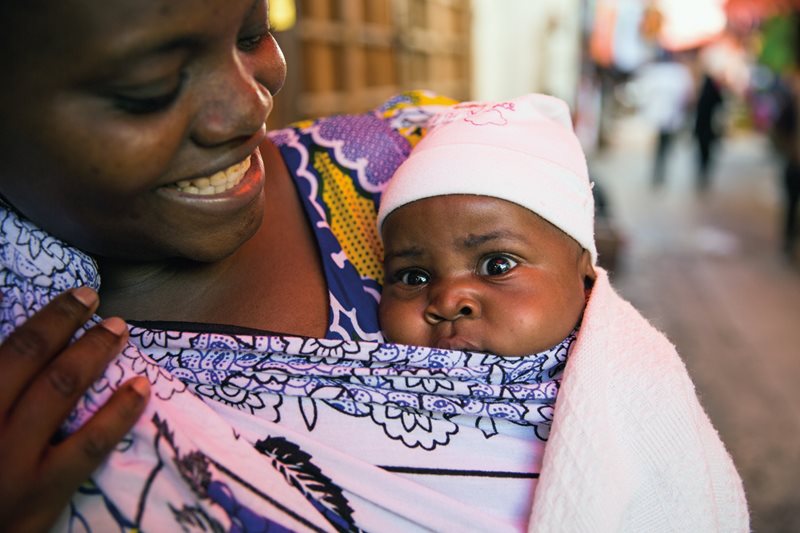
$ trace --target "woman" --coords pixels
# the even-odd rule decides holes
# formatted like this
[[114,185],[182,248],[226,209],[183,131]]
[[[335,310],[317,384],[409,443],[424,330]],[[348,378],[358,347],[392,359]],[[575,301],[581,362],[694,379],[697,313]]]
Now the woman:
[[[413,120],[423,122],[427,115],[418,105],[392,128],[382,116],[355,117],[356,124],[330,121],[332,143],[339,128],[360,129],[368,146],[350,145],[358,165],[374,154],[367,169],[350,169],[364,180],[356,184],[335,165],[326,167],[333,174],[328,181],[298,175],[305,149],[277,132],[284,154],[267,138],[264,123],[286,72],[282,55],[269,33],[266,1],[164,2],[115,1],[100,7],[88,1],[48,2],[44,11],[19,2],[4,6],[4,20],[15,20],[15,29],[4,37],[3,67],[15,82],[4,89],[2,148],[4,254],[10,258],[5,268],[3,336],[59,291],[81,285],[100,286],[93,262],[77,248],[95,257],[103,279],[99,315],[179,324],[178,329],[225,330],[220,324],[260,331],[283,332],[330,339],[380,339],[375,312],[380,274],[374,241],[364,246],[354,237],[374,233],[374,195],[410,147],[415,131]],[[67,449],[91,446],[99,456],[124,432],[141,407],[145,384],[135,379],[84,429],[54,449],[33,442],[37,454],[13,480],[8,494],[25,494],[4,507],[5,517],[31,510],[10,504],[25,501],[43,487],[61,501],[98,460],[86,460],[58,490],[50,484],[74,455]],[[170,493],[169,476],[153,475],[112,496],[100,478],[100,492],[83,488],[67,518],[72,525],[105,519],[129,527],[158,523],[151,516],[173,506],[182,510],[174,519],[182,523],[203,514]],[[281,523],[311,527],[330,522],[336,527],[352,527],[348,503],[335,495],[339,487],[331,485],[318,497],[276,493]],[[72,402],[98,373],[102,356],[88,357],[83,348],[91,339],[118,350],[126,334],[117,318],[107,320],[55,363],[68,367],[58,380]],[[52,403],[51,370],[40,363],[14,379],[34,382],[30,391],[21,386],[4,407],[26,423]],[[171,376],[150,370],[156,403],[169,398],[169,406],[151,406],[150,418],[160,417],[153,439],[165,425],[176,438],[191,431],[174,425],[193,422],[164,414],[177,403],[187,410],[200,408]],[[6,367],[16,366],[15,352],[34,351],[38,357],[51,355],[70,329],[99,305],[85,289],[56,300],[72,314],[55,326],[62,338],[43,349],[25,347],[24,338],[3,346]],[[108,387],[82,403],[69,428],[74,430],[103,398],[143,363],[140,352],[163,332],[140,327],[135,345],[127,345],[136,355],[107,371]],[[194,498],[224,511],[208,521],[240,519],[240,503],[231,508],[231,498],[244,498],[231,485],[252,487],[257,481],[232,480],[229,474],[220,495],[204,484]],[[18,450],[18,438],[47,439],[66,410],[48,414],[46,427],[33,436],[19,425],[4,441],[6,449]],[[267,406],[278,418],[295,419],[303,432],[318,401],[309,399],[289,413],[288,406]],[[218,436],[204,434],[205,444],[219,450],[236,445],[227,424]],[[264,506],[265,491],[286,482],[274,472],[265,474],[253,505]],[[302,474],[318,486],[326,483],[315,462],[306,459]],[[364,209],[331,214],[341,205],[337,197],[362,203]],[[112,501],[113,512],[97,513],[91,497]],[[365,250],[370,256],[348,262],[342,248],[355,255]],[[163,507],[151,512],[152,503],[161,489]],[[28,475],[38,479],[25,490],[18,488]],[[39,324],[58,312],[58,306],[37,319]],[[203,190],[224,177],[221,190]],[[174,461],[172,475],[180,476],[181,463]],[[21,331],[41,331],[34,321]],[[192,419],[206,424],[212,412]],[[43,449],[51,459],[35,462]],[[304,137],[327,134],[320,127]],[[159,447],[148,458],[161,461]],[[108,466],[118,476],[124,465]],[[135,492],[134,503],[119,500]],[[71,376],[84,365],[80,380]],[[318,198],[311,190],[324,185]]]
[[[552,365],[498,362],[496,356],[382,345],[375,314],[381,274],[374,216],[382,185],[405,157],[440,100],[417,94],[396,98],[372,114],[321,120],[266,134],[263,124],[284,76],[283,58],[269,33],[266,2],[247,0],[117,0],[100,4],[86,0],[6,2],[0,10],[13,23],[0,44],[4,73],[0,139],[2,185],[3,337],[0,359],[5,420],[2,437],[2,517],[9,527],[45,528],[52,523],[75,488],[126,431],[142,409],[148,386],[153,390],[146,413],[98,471],[75,493],[57,525],[86,529],[196,527],[215,529],[520,529],[528,526],[543,446],[552,413],[554,396],[534,404],[517,399],[544,386],[554,391],[565,353],[553,353]],[[683,520],[702,527],[721,519],[742,524],[741,486],[732,491],[735,505],[712,507],[707,516],[664,514],[666,528]],[[122,321],[109,317],[61,353],[70,332],[96,310],[101,317],[123,316],[131,325],[129,341]],[[728,480],[738,480],[707,420],[693,419],[713,456],[721,459]],[[123,351],[92,386],[50,446],[49,440],[68,409],[55,406],[75,401],[120,345]],[[610,525],[629,509],[628,498],[619,497],[603,519]],[[684,481],[705,497],[712,491],[703,475]],[[55,303],[34,315],[52,297]]]

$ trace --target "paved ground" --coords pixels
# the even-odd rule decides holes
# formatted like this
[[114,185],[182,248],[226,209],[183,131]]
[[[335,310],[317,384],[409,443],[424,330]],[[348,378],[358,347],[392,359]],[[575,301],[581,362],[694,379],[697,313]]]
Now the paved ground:
[[627,241],[612,277],[617,288],[675,342],[697,386],[701,401],[721,434],[743,478],[751,510],[753,530],[757,533],[800,532],[800,256],[792,264],[779,251],[779,205],[778,170],[764,137],[742,133],[727,138],[721,149],[711,190],[699,195],[694,187],[693,154],[690,136],[680,140],[671,156],[665,186],[654,191],[649,182],[651,134],[636,117],[619,120],[609,148],[591,157],[590,170],[608,193],[615,221]]

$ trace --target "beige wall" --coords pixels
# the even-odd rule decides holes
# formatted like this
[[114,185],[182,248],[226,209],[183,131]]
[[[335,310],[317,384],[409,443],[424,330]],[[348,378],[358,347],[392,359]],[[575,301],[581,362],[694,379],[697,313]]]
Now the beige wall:
[[472,86],[474,99],[505,99],[529,92],[542,92],[563,98],[573,106],[577,89],[580,67],[581,0],[472,0],[473,40]]

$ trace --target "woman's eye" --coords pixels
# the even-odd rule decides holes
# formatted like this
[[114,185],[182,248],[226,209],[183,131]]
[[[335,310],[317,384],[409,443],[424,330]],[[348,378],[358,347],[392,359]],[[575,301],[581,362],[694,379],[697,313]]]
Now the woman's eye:
[[144,98],[121,95],[116,95],[114,99],[116,107],[126,112],[133,114],[145,114],[157,112],[165,109],[171,105],[177,97],[177,93],[162,95],[154,97],[148,97]]
[[240,51],[247,52],[251,52],[257,50],[264,40],[271,35],[269,26],[265,26],[256,33],[251,35],[238,38],[237,42],[237,46]]
[[499,276],[508,272],[518,265],[517,261],[505,255],[491,255],[481,260],[478,270],[480,275],[493,276]]
[[400,272],[396,277],[399,282],[406,285],[415,286],[423,285],[429,283],[430,277],[428,273],[420,269],[408,269]]
[[184,76],[181,75],[179,81],[173,88],[163,92],[156,91],[148,88],[142,89],[130,89],[120,90],[112,94],[112,101],[117,108],[131,114],[145,114],[158,112],[166,109],[172,105],[178,97],[182,89]]

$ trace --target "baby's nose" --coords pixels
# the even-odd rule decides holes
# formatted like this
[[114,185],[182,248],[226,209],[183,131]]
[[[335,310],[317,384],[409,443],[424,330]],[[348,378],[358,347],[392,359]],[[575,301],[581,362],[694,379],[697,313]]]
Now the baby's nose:
[[429,324],[434,325],[444,321],[453,321],[465,318],[475,319],[480,317],[481,311],[481,307],[478,300],[467,287],[461,286],[452,286],[441,289],[435,293],[431,299],[425,310],[425,319]]

